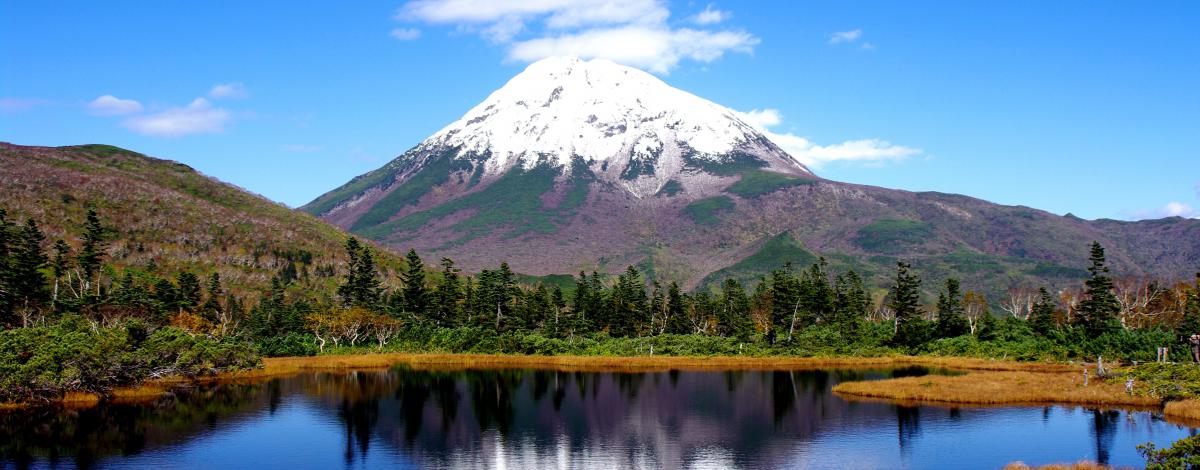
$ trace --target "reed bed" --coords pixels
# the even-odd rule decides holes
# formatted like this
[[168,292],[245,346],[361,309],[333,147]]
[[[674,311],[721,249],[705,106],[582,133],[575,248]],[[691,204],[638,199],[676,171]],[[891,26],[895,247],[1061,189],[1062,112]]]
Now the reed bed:
[[1112,467],[1089,461],[1081,461],[1071,464],[1052,464],[1036,467],[1032,467],[1022,462],[1014,462],[1003,467],[1003,470],[1112,470]]
[[959,376],[935,376],[911,377],[865,382],[849,382],[836,385],[833,390],[838,395],[879,398],[919,402],[933,402],[980,405],[1021,405],[1054,403],[1065,404],[1129,407],[1158,407],[1162,401],[1158,398],[1127,394],[1122,384],[1110,383],[1093,377],[1085,387],[1082,373],[1013,371],[981,371]]

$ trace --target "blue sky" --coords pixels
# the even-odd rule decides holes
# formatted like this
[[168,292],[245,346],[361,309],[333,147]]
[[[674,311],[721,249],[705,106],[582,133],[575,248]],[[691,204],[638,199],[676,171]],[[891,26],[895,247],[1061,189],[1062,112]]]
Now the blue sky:
[[812,148],[818,174],[831,179],[906,189],[951,192],[1090,218],[1135,218],[1200,214],[1200,2],[1051,2],[662,2],[654,0],[539,0],[534,2],[422,0],[382,2],[10,2],[0,4],[0,140],[29,145],[111,144],[186,163],[203,172],[290,205],[300,205],[362,173],[378,167],[453,120],[541,55],[566,53],[606,57],[654,72],[672,85],[741,111],[759,110],[772,131]]

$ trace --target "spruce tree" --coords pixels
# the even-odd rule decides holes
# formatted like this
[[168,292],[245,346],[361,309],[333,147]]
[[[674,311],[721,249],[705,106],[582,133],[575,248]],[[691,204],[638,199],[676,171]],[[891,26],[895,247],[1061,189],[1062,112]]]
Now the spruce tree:
[[686,299],[682,293],[679,285],[673,281],[668,287],[667,301],[666,310],[667,308],[666,332],[670,334],[687,334],[692,332],[692,327],[686,313],[687,312]]
[[401,280],[403,284],[403,294],[407,310],[419,318],[424,318],[428,305],[426,295],[424,263],[414,249],[410,249],[406,255],[406,266],[401,275]]
[[1046,288],[1043,287],[1039,289],[1039,300],[1033,305],[1028,322],[1031,329],[1034,333],[1043,336],[1047,336],[1056,328],[1054,316],[1056,302]]
[[891,298],[889,306],[893,311],[895,318],[895,335],[893,340],[896,344],[913,347],[923,343],[927,340],[928,328],[925,321],[921,318],[920,305],[920,287],[921,281],[918,276],[909,272],[912,266],[902,261],[898,261],[895,281],[889,293]]
[[81,289],[81,295],[88,295],[93,292],[92,284],[93,280],[95,284],[94,294],[99,296],[99,282],[96,278],[99,274],[104,253],[105,243],[105,232],[98,215],[94,209],[88,209],[85,222],[83,226],[83,230],[81,247],[77,255],[77,264],[82,272]]
[[460,270],[454,267],[454,261],[444,257],[441,261],[442,269],[442,277],[435,289],[434,296],[434,305],[431,311],[431,320],[438,326],[451,324],[458,315],[459,303],[462,297],[459,276]]
[[798,314],[800,297],[798,281],[793,274],[790,263],[781,268],[773,270],[770,277],[771,307],[772,328],[776,335],[787,335],[791,329],[794,317]]
[[8,282],[15,308],[21,312],[22,326],[28,326],[28,321],[49,297],[46,280],[42,270],[47,264],[48,260],[41,246],[45,238],[33,220],[29,219],[26,223],[16,234],[16,238],[11,242],[8,274],[10,278]]
[[742,284],[734,279],[726,279],[722,289],[720,319],[723,335],[745,340],[753,334],[754,327],[750,317],[750,300]]
[[206,319],[213,322],[219,322],[222,311],[222,308],[219,300],[224,294],[220,279],[219,273],[214,272],[210,276],[207,285],[207,297],[200,309],[200,314]]
[[948,278],[945,282],[945,291],[939,293],[937,305],[937,322],[936,326],[938,337],[947,338],[959,336],[970,333],[970,327],[966,317],[962,301],[962,294],[959,281],[953,278]]
[[11,254],[11,246],[15,237],[12,223],[7,220],[7,212],[0,208],[0,327],[11,326],[16,324],[13,312],[16,295],[14,291]]
[[1091,265],[1088,270],[1090,276],[1085,282],[1085,290],[1084,299],[1078,307],[1078,319],[1090,337],[1094,337],[1118,330],[1122,327],[1117,317],[1120,311],[1120,305],[1113,291],[1113,282],[1109,274],[1109,269],[1106,265],[1105,250],[1098,242],[1092,242],[1089,259]]
[[589,326],[588,307],[591,301],[592,294],[590,285],[587,274],[581,270],[575,284],[575,289],[572,300],[572,329],[577,332],[584,332],[592,330]]
[[57,304],[59,296],[60,286],[61,280],[68,272],[72,265],[71,249],[63,240],[59,239],[54,242],[52,249],[54,253],[51,263],[51,269],[54,280],[52,292],[52,302]]
[[870,313],[870,297],[865,288],[859,275],[852,269],[843,275],[839,275],[835,280],[836,312],[834,323],[841,331],[852,334],[857,328],[860,322],[864,321]]
[[177,275],[178,307],[184,310],[193,311],[200,305],[201,295],[201,290],[199,278],[195,274],[185,271]]

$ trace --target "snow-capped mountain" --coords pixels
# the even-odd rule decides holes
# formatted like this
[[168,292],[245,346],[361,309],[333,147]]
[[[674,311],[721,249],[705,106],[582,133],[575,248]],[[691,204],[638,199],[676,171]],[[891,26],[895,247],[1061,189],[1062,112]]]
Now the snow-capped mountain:
[[472,154],[491,153],[484,166],[487,174],[500,173],[519,163],[527,170],[545,159],[568,167],[577,156],[588,162],[614,161],[623,165],[630,161],[683,168],[683,156],[704,160],[719,160],[740,149],[764,159],[771,170],[788,173],[807,174],[809,170],[773,145],[737,112],[668,85],[661,80],[643,71],[601,59],[586,61],[573,57],[543,59],[533,64],[460,118],[426,140],[422,145],[455,147]]
[[583,269],[616,272],[635,264],[654,277],[696,287],[727,277],[752,279],[787,262],[803,266],[823,254],[837,271],[851,268],[882,284],[897,259],[907,259],[930,275],[959,275],[967,288],[994,288],[1016,284],[1049,285],[1078,277],[1088,243],[1095,239],[1107,246],[1114,266],[1137,275],[1144,266],[1175,277],[1200,265],[1200,221],[1128,223],[1079,220],[1022,207],[1001,206],[964,196],[900,191],[820,179],[763,135],[737,112],[673,87],[647,73],[607,61],[552,57],[532,64],[458,119],[380,168],[360,176],[304,206],[303,210],[355,233],[401,249],[414,248],[433,259],[449,256],[467,270],[493,267],[506,260],[516,271],[531,274],[571,274]]

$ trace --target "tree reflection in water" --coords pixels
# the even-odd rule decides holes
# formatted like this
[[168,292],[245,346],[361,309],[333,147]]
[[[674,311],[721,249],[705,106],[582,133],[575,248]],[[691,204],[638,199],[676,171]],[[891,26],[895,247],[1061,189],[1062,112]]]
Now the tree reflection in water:
[[[633,467],[678,468],[694,466],[772,468],[817,462],[826,466],[840,458],[881,456],[888,465],[921,467],[941,463],[920,450],[943,439],[959,439],[953,428],[994,431],[997,436],[1012,437],[1014,420],[989,418],[1026,412],[1025,425],[1046,428],[1072,419],[1095,446],[1067,454],[1067,462],[1087,457],[1111,463],[1122,412],[1054,413],[1037,409],[982,410],[956,409],[921,412],[923,408],[866,402],[847,402],[829,392],[840,381],[927,374],[922,368],[887,371],[672,371],[641,373],[603,373],[500,369],[474,370],[422,370],[398,369],[306,374],[254,384],[220,384],[191,387],[149,405],[107,404],[84,410],[45,409],[0,413],[0,466],[53,466],[61,462],[88,469],[111,458],[132,458],[148,452],[167,452],[231,428],[253,426],[255,417],[304,412],[334,419],[330,442],[341,442],[339,459],[348,467],[402,465],[438,468],[483,467]],[[1130,432],[1169,434],[1180,428],[1154,420]],[[1133,445],[1121,444],[1119,460],[1131,458]],[[1013,449],[1013,458],[1038,461],[1021,449]],[[270,450],[287,452],[286,435]]]

